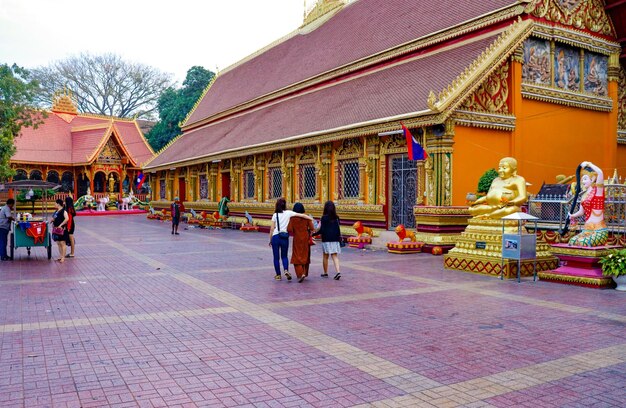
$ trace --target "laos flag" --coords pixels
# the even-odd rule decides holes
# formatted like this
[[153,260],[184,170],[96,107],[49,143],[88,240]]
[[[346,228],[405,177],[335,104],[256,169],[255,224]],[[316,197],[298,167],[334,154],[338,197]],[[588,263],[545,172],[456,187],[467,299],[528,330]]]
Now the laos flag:
[[409,160],[425,160],[428,156],[427,152],[423,148],[420,143],[418,143],[409,130],[405,125],[401,123],[402,127],[406,140],[408,155]]
[[137,177],[137,185],[136,190],[140,190],[141,189],[143,184],[144,184],[145,178],[143,173],[141,171]]

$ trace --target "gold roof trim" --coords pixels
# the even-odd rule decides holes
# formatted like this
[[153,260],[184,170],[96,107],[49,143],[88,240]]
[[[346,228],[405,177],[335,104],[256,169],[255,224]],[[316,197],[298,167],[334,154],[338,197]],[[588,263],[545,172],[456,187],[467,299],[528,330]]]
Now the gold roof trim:
[[330,18],[335,13],[345,6],[348,2],[344,0],[319,0],[315,6],[307,13],[305,14],[303,23],[301,28],[308,26],[315,22],[314,29],[318,27]]
[[196,110],[200,103],[204,98],[207,93],[214,83],[217,78],[219,74],[220,73],[216,73],[206,86],[202,93],[196,101],[194,105],[190,111],[189,111],[184,120],[179,123],[179,127],[182,128]]
[[519,18],[513,24],[505,29],[500,36],[483,51],[480,56],[476,59],[456,78],[444,89],[437,95],[431,90],[427,101],[430,109],[435,112],[441,112],[448,109],[451,105],[460,103],[459,97],[462,95],[471,94],[480,84],[477,80],[491,74],[496,69],[500,66],[496,63],[514,52],[518,45],[531,33],[533,24],[532,20],[522,20]]
[[74,127],[73,127],[69,130],[73,133],[74,132],[79,132],[92,130],[107,129],[110,127],[110,123],[104,123],[100,124],[86,125]]

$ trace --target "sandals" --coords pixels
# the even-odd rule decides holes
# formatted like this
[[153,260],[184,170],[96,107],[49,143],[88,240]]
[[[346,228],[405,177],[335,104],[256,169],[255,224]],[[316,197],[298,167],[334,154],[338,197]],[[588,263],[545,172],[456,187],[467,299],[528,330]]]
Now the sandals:
[[324,274],[319,275],[324,278],[328,278],[328,274],[326,273],[322,273]]
[[339,280],[341,278],[341,274],[339,273],[337,273],[334,277],[333,279],[335,280]]
[[275,275],[274,279],[277,281],[283,280],[282,279],[281,275]]

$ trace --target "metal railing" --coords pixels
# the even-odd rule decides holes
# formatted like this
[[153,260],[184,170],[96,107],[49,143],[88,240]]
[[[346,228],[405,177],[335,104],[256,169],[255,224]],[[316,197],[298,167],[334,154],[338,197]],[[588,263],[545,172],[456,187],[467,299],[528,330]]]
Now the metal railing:
[[[544,229],[562,229],[567,219],[567,215],[570,210],[573,198],[571,194],[567,196],[543,195],[539,195],[529,198],[528,203],[528,213],[538,218],[538,222]],[[614,233],[622,234],[626,233],[626,185],[618,184],[607,184],[605,187],[605,208],[604,213],[605,221],[609,230]],[[577,212],[580,207],[580,200],[576,206],[573,212]]]

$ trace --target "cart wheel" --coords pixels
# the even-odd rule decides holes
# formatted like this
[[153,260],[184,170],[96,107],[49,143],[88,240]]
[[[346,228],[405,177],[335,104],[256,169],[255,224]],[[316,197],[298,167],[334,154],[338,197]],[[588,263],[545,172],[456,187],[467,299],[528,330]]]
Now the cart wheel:
[[12,260],[14,257],[14,235],[15,234],[11,233],[10,238],[10,256]]
[[50,260],[52,256],[52,247],[50,243],[47,247],[47,254],[48,260]]
[[31,254],[31,247],[27,247],[27,252],[29,257]]

